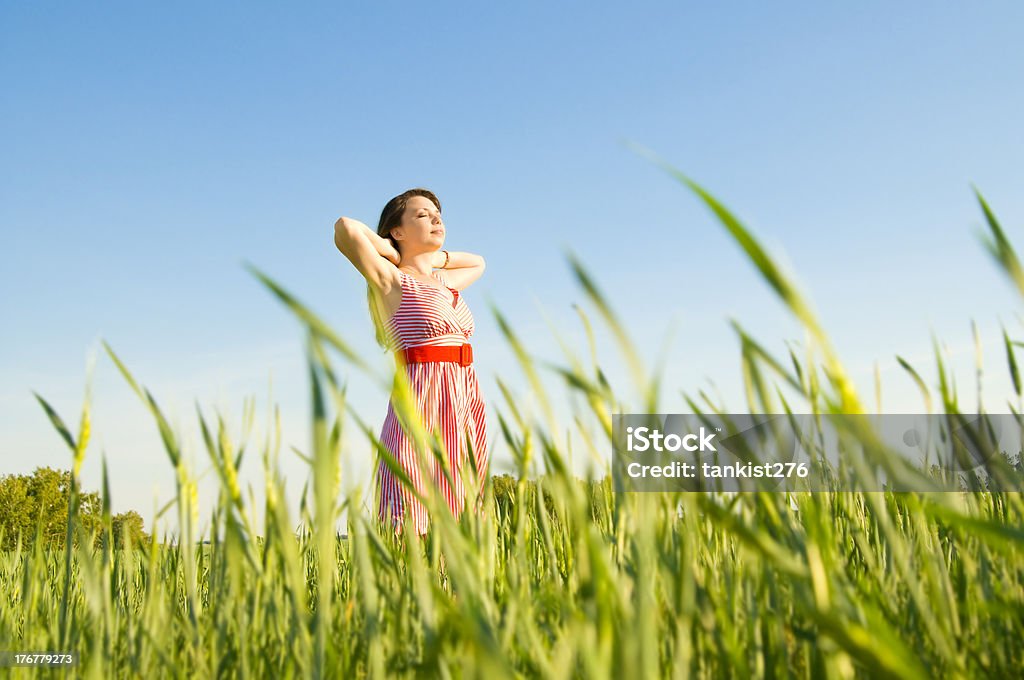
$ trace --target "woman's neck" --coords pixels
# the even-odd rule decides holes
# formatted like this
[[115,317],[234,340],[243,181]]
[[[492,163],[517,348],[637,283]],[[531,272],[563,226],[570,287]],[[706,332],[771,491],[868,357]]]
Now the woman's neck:
[[405,255],[400,259],[399,268],[404,269],[410,272],[414,272],[426,277],[432,276],[432,268],[431,264],[433,257],[433,252],[425,252],[406,257]]

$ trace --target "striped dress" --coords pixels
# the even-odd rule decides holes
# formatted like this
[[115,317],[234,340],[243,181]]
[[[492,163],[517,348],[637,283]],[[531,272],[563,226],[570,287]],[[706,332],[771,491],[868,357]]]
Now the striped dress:
[[[428,432],[438,429],[443,441],[453,485],[449,484],[435,458],[427,451],[422,471],[415,463],[416,452],[410,439],[402,428],[390,400],[380,439],[383,446],[391,453],[422,495],[426,498],[425,477],[435,484],[454,516],[459,517],[465,505],[480,513],[482,507],[482,495],[488,461],[484,403],[474,366],[462,366],[456,362],[407,363],[406,371],[423,424]],[[448,291],[426,284],[400,271],[402,294],[400,306],[384,326],[390,347],[395,350],[417,346],[464,345],[474,330],[474,319],[460,291],[450,288],[442,272],[438,271],[433,274]],[[379,519],[400,524],[406,514],[411,514],[417,533],[426,534],[429,520],[425,506],[403,485],[381,458],[375,471]],[[462,473],[472,482],[472,489],[463,488]],[[477,474],[473,475],[469,456],[475,459]]]

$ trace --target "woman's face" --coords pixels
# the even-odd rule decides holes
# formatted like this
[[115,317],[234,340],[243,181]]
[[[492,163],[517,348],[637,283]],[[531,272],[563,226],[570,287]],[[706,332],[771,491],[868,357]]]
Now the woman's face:
[[391,231],[392,237],[400,244],[400,248],[403,254],[413,254],[417,252],[429,252],[438,250],[443,246],[446,230],[439,211],[431,200],[422,196],[414,196],[408,200],[401,225]]

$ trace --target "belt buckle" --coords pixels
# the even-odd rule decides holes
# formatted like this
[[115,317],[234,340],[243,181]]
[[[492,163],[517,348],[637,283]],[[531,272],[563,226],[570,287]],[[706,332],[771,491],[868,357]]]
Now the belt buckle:
[[472,347],[468,344],[462,344],[459,349],[459,362],[461,366],[469,366],[472,362]]

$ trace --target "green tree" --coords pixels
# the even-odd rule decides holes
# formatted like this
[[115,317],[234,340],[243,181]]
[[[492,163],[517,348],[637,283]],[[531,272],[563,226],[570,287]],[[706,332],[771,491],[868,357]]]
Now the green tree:
[[123,548],[124,532],[127,532],[129,541],[132,546],[138,545],[143,542],[148,542],[150,537],[144,532],[144,522],[142,517],[135,510],[131,510],[112,516],[112,525],[114,540],[114,548]]
[[[20,533],[24,546],[32,545],[37,534],[48,548],[63,548],[66,537],[71,481],[71,470],[57,470],[47,467],[38,467],[29,475],[8,474],[0,478],[0,549],[8,550],[15,547]],[[98,545],[102,537],[102,500],[100,494],[81,490],[78,517],[85,529],[93,535]],[[142,518],[132,510],[112,517],[116,547],[121,543],[121,526],[126,528],[133,541],[146,539]]]

